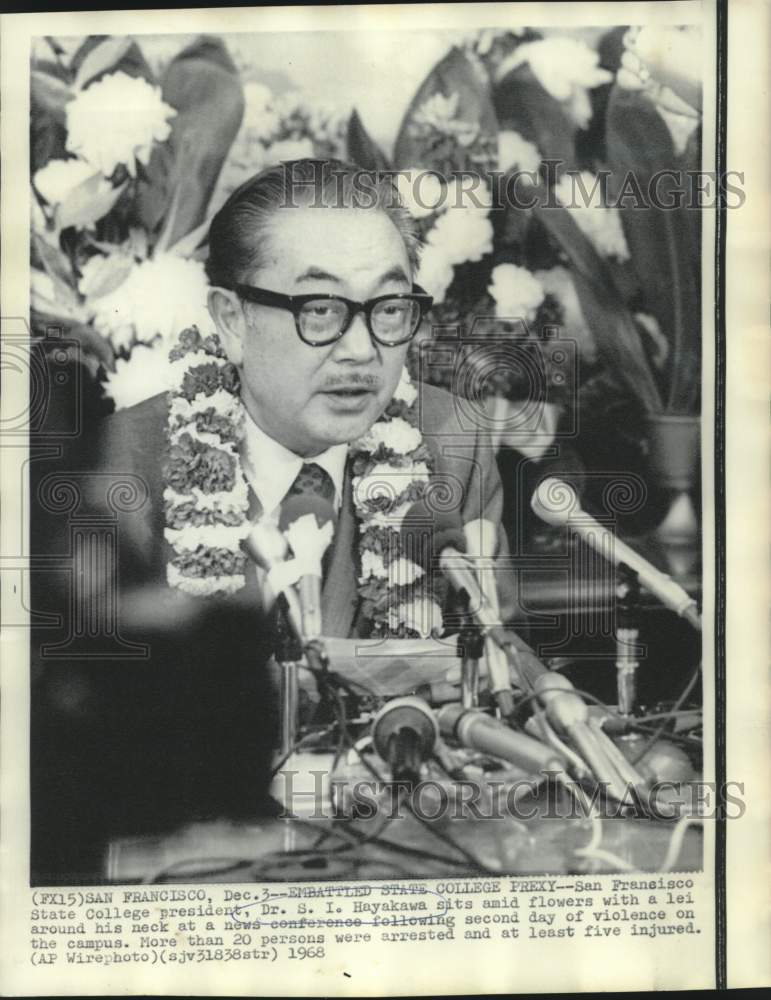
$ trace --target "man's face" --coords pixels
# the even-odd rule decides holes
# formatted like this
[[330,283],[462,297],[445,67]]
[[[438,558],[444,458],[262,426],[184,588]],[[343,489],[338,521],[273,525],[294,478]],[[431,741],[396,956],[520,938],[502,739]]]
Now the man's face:
[[[245,308],[242,343],[242,393],[248,413],[265,432],[297,454],[308,457],[364,434],[385,409],[398,383],[408,346],[383,347],[372,340],[363,313],[357,313],[345,334],[334,343],[320,347],[306,345],[297,334],[293,315],[287,310],[248,303]],[[308,208],[277,209],[267,237],[266,264],[248,277],[251,285],[290,295],[329,293],[360,301],[392,292],[411,291],[411,270],[404,242],[388,216],[379,210]]]

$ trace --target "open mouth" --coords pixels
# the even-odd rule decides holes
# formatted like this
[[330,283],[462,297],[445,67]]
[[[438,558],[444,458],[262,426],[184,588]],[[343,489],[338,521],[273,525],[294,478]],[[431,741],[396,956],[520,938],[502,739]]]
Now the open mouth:
[[374,389],[366,386],[355,385],[351,386],[343,386],[325,390],[323,394],[333,407],[342,411],[357,411],[364,410],[369,404],[374,394]]
[[338,388],[326,391],[327,395],[338,396],[344,398],[360,398],[369,395],[373,390],[365,387],[357,386],[356,387]]

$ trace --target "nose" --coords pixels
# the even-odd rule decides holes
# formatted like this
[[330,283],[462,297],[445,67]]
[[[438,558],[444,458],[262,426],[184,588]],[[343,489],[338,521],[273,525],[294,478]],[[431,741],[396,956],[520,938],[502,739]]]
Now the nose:
[[349,327],[345,333],[335,345],[334,355],[336,360],[360,363],[370,362],[378,356],[377,348],[371,336],[363,313],[359,312],[353,318]]

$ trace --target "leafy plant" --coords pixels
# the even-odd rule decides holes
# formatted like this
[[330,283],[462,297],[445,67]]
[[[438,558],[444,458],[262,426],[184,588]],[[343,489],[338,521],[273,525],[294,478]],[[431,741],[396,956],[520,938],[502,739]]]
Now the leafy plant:
[[[83,358],[93,371],[114,368],[118,353],[131,353],[133,342],[113,343],[97,321],[98,303],[129,281],[138,266],[170,252],[181,258],[191,257],[206,237],[208,208],[218,176],[242,120],[244,101],[240,76],[220,39],[202,36],[172,59],[157,81],[136,39],[92,36],[85,40],[68,63],[55,39],[48,40],[53,58],[36,58],[31,69],[31,160],[33,191],[32,283],[32,327],[40,334],[53,325],[80,340]],[[80,129],[85,147],[76,142],[78,102],[95,101],[98,87],[111,86],[110,94],[119,94],[121,87],[146,99],[147,136],[141,137],[142,121],[131,105],[126,122],[115,112],[115,163],[103,159],[110,153],[109,137],[91,136],[87,127]],[[121,130],[132,129],[143,142],[127,152]],[[138,80],[145,89],[129,90]],[[110,106],[97,109],[109,115]]]
[[[596,360],[645,412],[690,413],[698,409],[700,344],[699,231],[696,213],[687,209],[593,207],[582,215],[559,203],[562,180],[577,172],[609,173],[608,204],[612,206],[630,170],[646,194],[659,173],[686,165],[675,152],[668,126],[647,98],[627,94],[611,83],[612,73],[578,43],[565,39],[549,40],[530,30],[516,35],[511,32],[483,32],[451,50],[427,75],[408,107],[395,140],[393,166],[402,171],[428,170],[447,178],[477,176],[481,190],[501,192],[512,175],[520,174],[516,191],[526,209],[500,201],[485,210],[492,238],[485,248],[479,218],[474,224],[480,237],[465,259],[458,259],[457,237],[449,250],[441,243],[450,229],[448,215],[472,210],[468,204],[438,207],[434,212],[417,205],[414,211],[427,246],[424,272],[435,298],[434,323],[442,337],[447,324],[470,328],[480,316],[502,315],[502,304],[488,294],[495,286],[495,269],[504,262],[529,271],[544,284],[543,302],[525,318],[531,338],[556,321],[578,340],[590,372]],[[368,169],[390,167],[387,157],[372,140],[356,110],[348,127],[348,157]],[[514,398],[522,385],[501,377],[490,381],[490,391]],[[600,50],[619,59],[619,30],[601,39]],[[553,294],[557,275],[566,271],[575,293]],[[580,66],[574,71],[563,63],[573,50]],[[698,150],[697,138],[688,145],[692,157]],[[503,182],[494,183],[494,170],[504,174]],[[490,327],[499,338],[500,325]],[[591,119],[593,107],[602,113]]]

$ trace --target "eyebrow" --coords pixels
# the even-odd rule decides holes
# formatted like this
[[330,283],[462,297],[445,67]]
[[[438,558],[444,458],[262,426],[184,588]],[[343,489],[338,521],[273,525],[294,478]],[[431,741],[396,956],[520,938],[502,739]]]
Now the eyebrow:
[[[296,282],[299,283],[307,281],[327,281],[340,284],[342,280],[337,276],[317,266],[311,265],[297,277]],[[397,265],[393,267],[383,274],[377,282],[375,287],[381,286],[389,282],[401,282],[410,285],[410,280],[402,267]]]

